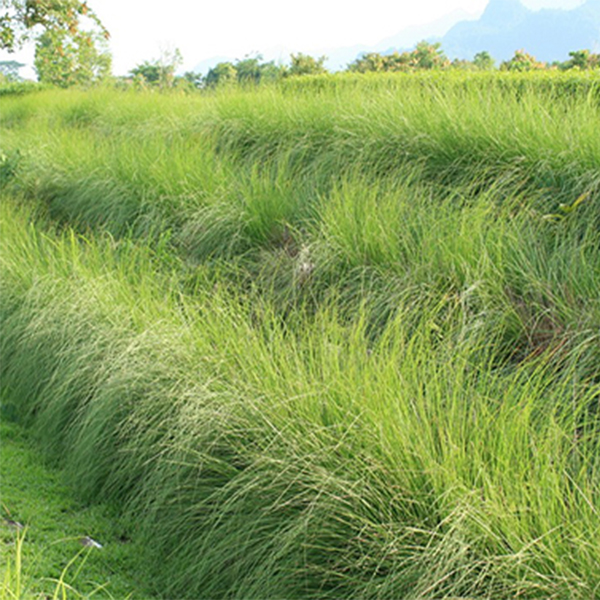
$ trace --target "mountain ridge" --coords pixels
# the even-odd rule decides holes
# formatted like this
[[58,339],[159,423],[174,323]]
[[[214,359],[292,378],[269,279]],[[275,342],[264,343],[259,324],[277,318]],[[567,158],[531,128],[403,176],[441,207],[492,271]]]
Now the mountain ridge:
[[[412,49],[417,42],[424,39],[430,43],[439,42],[450,59],[472,59],[477,52],[488,51],[497,62],[510,59],[517,50],[524,50],[545,62],[564,61],[569,58],[569,52],[586,48],[594,52],[600,52],[600,0],[588,0],[575,8],[567,9],[542,8],[537,10],[528,9],[520,0],[490,0],[479,18],[470,18],[468,13],[457,11],[449,13],[429,23],[405,28],[373,45],[356,44],[348,47],[325,49],[314,54],[325,54],[330,58],[325,65],[332,71],[339,70],[363,54],[369,52],[388,54]],[[204,72],[220,61],[236,59],[217,57],[199,62],[194,70]],[[265,59],[280,61],[285,54],[280,47],[277,52],[265,52]]]
[[600,50],[600,0],[588,0],[583,4],[570,10],[546,8],[534,11],[527,8],[518,0],[490,0],[479,20],[468,22],[460,22],[453,26],[441,39],[442,47],[450,58],[471,58],[478,52],[486,50],[497,60],[508,60],[518,48],[527,51],[540,60],[549,62],[567,60],[569,52],[586,48],[595,51]]

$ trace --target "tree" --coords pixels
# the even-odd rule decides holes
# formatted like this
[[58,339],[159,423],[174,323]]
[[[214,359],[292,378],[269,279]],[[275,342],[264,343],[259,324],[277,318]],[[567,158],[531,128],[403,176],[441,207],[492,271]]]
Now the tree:
[[262,57],[263,56],[259,55],[254,57],[248,56],[237,60],[235,66],[238,82],[243,83],[258,83],[261,78],[261,67],[259,62]]
[[583,50],[573,51],[569,52],[570,59],[560,66],[564,69],[575,69],[586,70],[600,67],[600,54],[591,53],[587,48]]
[[160,77],[160,68],[157,61],[145,61],[132,69],[129,73],[134,79],[136,81],[145,85],[151,85],[158,84]]
[[450,62],[441,47],[441,43],[430,44],[426,40],[418,43],[415,49],[412,53],[415,68],[428,70],[431,69],[441,68],[449,66]]
[[130,72],[136,81],[144,86],[156,86],[164,89],[173,87],[175,80],[175,73],[177,69],[183,62],[183,58],[179,49],[175,48],[162,51],[159,59],[155,59],[151,61],[145,61],[134,68]]
[[110,73],[111,58],[106,45],[109,34],[93,11],[82,0],[0,0],[0,48],[10,51],[16,50],[29,40],[36,41],[35,66],[40,81],[66,86],[76,83],[92,83]]
[[8,81],[17,81],[21,79],[19,75],[19,69],[25,66],[25,64],[12,60],[10,61],[0,61],[0,74]]
[[62,29],[74,34],[81,29],[82,16],[93,22],[107,39],[108,33],[94,12],[90,10],[85,1],[77,0],[0,0],[0,48],[10,51],[14,51],[39,33],[39,29],[48,30]]
[[495,67],[495,61],[493,57],[486,51],[482,51],[474,55],[473,63],[478,69],[483,70],[493,70]]
[[309,55],[299,53],[297,54],[291,54],[291,65],[286,72],[286,76],[310,75],[326,73],[327,71],[324,64],[327,59],[326,55],[318,58],[315,58]]
[[184,73],[182,77],[192,88],[199,89],[203,86],[204,82],[204,78],[203,78],[202,74],[194,71],[189,71]]
[[451,67],[453,70],[468,71],[473,71],[478,70],[475,64],[471,61],[464,59],[457,59],[452,60]]
[[380,72],[385,71],[386,57],[385,57],[378,53],[373,52],[363,54],[347,66],[347,69],[352,72],[364,73],[369,72]]
[[348,66],[348,70],[356,72],[408,72],[416,70],[425,70],[446,68],[450,66],[450,62],[441,48],[441,43],[431,44],[423,40],[416,46],[414,50],[400,53],[396,52],[386,55],[381,55],[377,53],[372,53],[364,54]]
[[230,84],[235,82],[237,78],[237,71],[235,66],[230,62],[221,62],[211,69],[208,72],[204,80],[206,87],[212,88],[226,84]]
[[255,84],[262,83],[279,79],[282,74],[282,69],[272,61],[264,63],[262,61],[263,56],[259,54],[255,56],[247,55],[242,59],[238,59],[234,65],[236,71],[237,81],[242,84]]
[[104,49],[102,39],[98,39],[94,36],[90,38],[87,34],[72,33],[59,29],[51,29],[45,31],[37,38],[34,65],[39,81],[62,87],[68,87],[72,85],[85,85],[101,81],[110,75],[112,62],[110,53]]
[[504,61],[500,66],[501,70],[520,72],[545,69],[546,68],[546,64],[537,60],[535,57],[522,50],[517,50],[512,58],[508,61]]

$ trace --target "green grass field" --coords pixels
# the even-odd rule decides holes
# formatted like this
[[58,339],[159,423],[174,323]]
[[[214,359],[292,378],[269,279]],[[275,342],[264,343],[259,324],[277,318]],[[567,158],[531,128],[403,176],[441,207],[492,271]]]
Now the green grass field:
[[8,407],[64,476],[80,503],[115,503],[140,548],[153,585],[166,598],[593,598],[600,594],[600,421],[600,80],[597,75],[424,75],[371,77],[343,76],[300,79],[277,86],[186,95],[110,91],[45,91],[0,99],[0,270],[1,382]]
[[147,585],[148,578],[139,558],[144,554],[123,532],[116,511],[99,506],[86,506],[74,499],[72,491],[62,485],[56,472],[45,467],[41,456],[33,449],[25,432],[6,417],[0,426],[1,443],[0,448],[0,504],[0,599],[5,600],[29,600],[75,598],[100,598],[116,600],[154,598]]

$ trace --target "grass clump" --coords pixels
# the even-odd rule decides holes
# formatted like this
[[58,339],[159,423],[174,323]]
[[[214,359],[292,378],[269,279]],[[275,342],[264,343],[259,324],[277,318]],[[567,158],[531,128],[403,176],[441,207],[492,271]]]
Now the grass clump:
[[108,92],[43,93],[7,103],[1,119],[7,155],[20,157],[5,173],[0,261],[1,376],[10,407],[86,502],[113,502],[132,530],[156,586],[165,597],[316,598],[591,598],[598,588],[598,435],[600,284],[597,206],[600,150],[594,131],[599,111],[588,92],[566,92],[566,83],[510,83],[501,75],[470,80],[426,78],[306,80],[306,89],[284,86],[183,97]]
[[59,462],[85,499],[113,501],[140,524],[137,535],[160,588],[166,596],[209,597],[337,597],[356,593],[365,597],[589,597],[598,581],[597,550],[587,532],[598,530],[595,474],[598,388],[593,369],[598,337],[575,337],[559,351],[551,348],[507,362],[502,321],[495,332],[477,323],[494,315],[473,315],[467,297],[429,295],[416,302],[409,289],[396,296],[396,309],[373,337],[365,309],[349,318],[330,299],[314,311],[283,321],[263,297],[262,304],[232,288],[197,287],[194,298],[184,297],[167,277],[157,276],[155,260],[141,245],[110,252],[111,240],[85,242],[71,236],[49,237],[26,225],[24,218],[5,205],[3,224],[3,385],[19,403],[15,410],[30,422],[45,450]]

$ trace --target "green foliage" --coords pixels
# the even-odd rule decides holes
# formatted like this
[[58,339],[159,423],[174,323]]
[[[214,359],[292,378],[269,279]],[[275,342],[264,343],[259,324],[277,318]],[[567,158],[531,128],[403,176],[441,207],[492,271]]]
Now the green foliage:
[[[147,568],[166,597],[213,598],[593,598],[600,579],[598,530],[600,490],[597,476],[600,248],[597,243],[600,146],[594,75],[580,72],[474,73],[430,69],[426,72],[286,78],[274,86],[246,86],[221,94],[129,94],[112,90],[52,91],[3,101],[0,125],[5,156],[20,151],[0,205],[0,380],[14,412],[87,501],[110,500],[133,522]],[[569,214],[558,224],[549,222],[548,213]]]
[[291,55],[291,64],[285,74],[289,76],[306,75],[313,75],[325,73],[327,72],[324,64],[327,59],[326,55],[316,58],[309,55],[299,53]]
[[419,42],[413,51],[400,53],[396,52],[386,55],[380,55],[377,53],[369,53],[360,57],[348,66],[348,71],[361,73],[372,72],[407,72],[417,70],[425,70],[440,69],[448,67],[450,63],[443,51],[440,43],[431,44],[425,41]]
[[161,68],[157,61],[145,61],[138,65],[129,72],[133,76],[134,80],[139,80],[145,84],[158,84],[161,79]]
[[418,43],[412,54],[414,68],[421,69],[430,69],[447,67],[449,62],[441,47],[441,43],[437,43],[431,44],[423,40],[422,42]]
[[111,72],[111,55],[104,46],[104,38],[100,36],[93,36],[89,33],[82,34],[78,31],[74,34],[62,29],[54,29],[43,32],[37,39],[34,65],[40,82],[63,87],[67,87],[75,85],[90,85],[107,79]]
[[478,69],[486,71],[487,70],[491,70],[495,68],[495,61],[491,55],[487,51],[483,51],[476,54],[473,59],[473,63]]
[[596,69],[600,68],[600,54],[595,54],[586,49],[582,50],[569,52],[570,59],[561,65],[561,68],[566,69],[579,69],[581,70]]
[[235,62],[236,77],[239,84],[257,84],[276,80],[280,75],[280,69],[272,62],[261,62],[262,56],[259,55],[255,57],[248,56]]
[[501,63],[500,68],[502,70],[513,72],[525,72],[538,70],[542,70],[546,68],[546,63],[540,62],[533,56],[522,50],[517,50],[514,55],[510,60]]
[[236,74],[238,82],[244,84],[257,84],[261,81],[262,71],[260,61],[262,57],[258,56],[259,57],[248,57],[238,60],[235,64]]
[[159,87],[163,89],[173,88],[175,81],[175,73],[177,69],[183,62],[183,58],[178,48],[171,51],[164,51],[159,59],[143,62],[130,71],[130,73],[136,83],[142,87],[151,86]]
[[258,55],[256,56],[247,56],[243,59],[236,60],[235,64],[228,62],[223,62],[210,69],[204,79],[204,83],[205,87],[210,88],[237,83],[241,85],[256,85],[266,83],[271,83],[281,78],[283,70],[272,61],[268,62],[262,62],[262,56]]
[[94,12],[90,10],[86,3],[79,0],[0,0],[0,47],[12,51],[19,47],[40,29],[47,31],[61,30],[67,31],[74,36],[83,34],[81,27],[82,18],[86,18],[94,23],[104,35],[108,35]]
[[386,58],[380,54],[372,52],[373,53],[366,53],[348,65],[348,70],[352,72],[364,73],[371,72],[382,72],[388,70],[386,67],[387,65]]
[[65,87],[72,85],[87,85],[104,79],[110,74],[111,58],[106,45],[108,33],[96,15],[88,7],[86,3],[78,0],[49,0],[44,2],[25,0],[3,0],[1,5],[3,12],[0,18],[0,46],[11,51],[33,36],[36,41],[35,66],[40,82]]
[[184,73],[183,79],[190,84],[193,88],[197,89],[201,89],[204,85],[204,77],[199,73],[191,71]]
[[210,88],[217,87],[215,86],[229,85],[237,81],[237,69],[231,62],[222,62],[209,70],[205,78],[205,85]]

